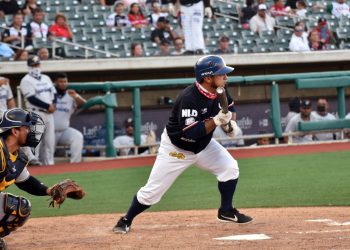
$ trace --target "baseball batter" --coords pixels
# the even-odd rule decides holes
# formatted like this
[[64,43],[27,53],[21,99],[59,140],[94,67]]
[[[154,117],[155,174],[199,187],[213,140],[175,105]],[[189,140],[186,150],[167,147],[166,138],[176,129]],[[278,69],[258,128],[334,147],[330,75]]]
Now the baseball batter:
[[136,194],[126,215],[121,217],[112,230],[117,233],[127,233],[130,229],[133,219],[145,210],[158,202],[180,174],[190,166],[196,164],[199,168],[209,171],[215,175],[218,181],[218,188],[221,195],[221,205],[218,211],[217,217],[219,221],[241,223],[248,223],[253,219],[241,213],[232,205],[233,198],[239,175],[239,171],[237,162],[224,147],[211,137],[216,126],[225,126],[231,121],[232,115],[235,111],[232,98],[227,94],[230,112],[224,113],[220,108],[216,93],[216,87],[225,87],[227,80],[227,74],[231,72],[233,68],[226,66],[224,60],[218,56],[206,56],[199,59],[195,65],[195,71],[196,81],[182,92],[177,99],[166,127],[161,137],[161,142],[158,154],[147,183]]
[[80,107],[87,101],[83,98],[73,90],[67,90],[68,83],[68,79],[66,73],[60,73],[55,76],[54,81],[56,86],[57,96],[56,110],[54,113],[55,139],[56,145],[69,145],[70,151],[70,162],[72,163],[81,162],[82,158],[83,140],[83,136],[81,132],[71,127],[70,126],[70,120],[71,116],[79,106]]
[[14,108],[16,105],[11,88],[9,83],[9,79],[0,76],[0,115],[2,115],[2,113],[8,109]]
[[[210,5],[210,0],[180,0],[181,22],[184,34],[185,42],[185,54],[203,54],[204,52],[205,46],[203,34],[203,22],[204,14],[211,19],[212,15],[212,11]],[[172,3],[169,4],[169,13],[175,15],[174,5],[178,0],[171,0]]]
[[[30,56],[27,61],[28,68],[28,72],[21,81],[20,86],[21,93],[23,94],[25,101],[26,108],[31,111],[38,113],[43,119],[46,125],[46,129],[41,142],[35,152],[35,156],[45,165],[54,165],[55,136],[53,112],[56,110],[55,104],[56,100],[56,91],[51,80],[47,75],[41,74],[40,61],[38,56]],[[25,150],[30,162],[34,156],[30,154],[29,150]]]

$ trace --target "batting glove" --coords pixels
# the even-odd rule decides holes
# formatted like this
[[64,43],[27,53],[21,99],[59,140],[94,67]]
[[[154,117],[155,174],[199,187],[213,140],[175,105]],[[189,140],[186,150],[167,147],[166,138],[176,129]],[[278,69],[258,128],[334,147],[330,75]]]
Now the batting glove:
[[170,15],[176,16],[175,9],[174,5],[171,3],[169,3],[168,6],[168,11]]
[[213,118],[214,122],[217,126],[221,125],[225,125],[225,124],[229,123],[232,117],[232,114],[229,110],[227,113],[223,113],[223,112],[221,109],[220,112]]
[[208,17],[208,18],[212,18],[212,14],[213,15],[211,7],[206,7],[204,11],[204,15]]

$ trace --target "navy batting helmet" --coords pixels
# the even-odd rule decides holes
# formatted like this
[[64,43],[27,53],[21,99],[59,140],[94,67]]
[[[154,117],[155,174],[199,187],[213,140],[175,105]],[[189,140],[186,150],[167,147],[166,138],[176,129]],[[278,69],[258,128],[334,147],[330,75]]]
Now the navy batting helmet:
[[45,128],[45,125],[42,119],[38,114],[31,112],[18,108],[14,108],[5,111],[0,119],[0,134],[1,134],[13,128],[25,126],[29,128],[29,132],[27,136],[26,144],[21,146],[36,147],[40,141]]
[[40,64],[40,60],[38,56],[36,55],[31,55],[27,60],[27,66],[32,67],[32,66],[36,66]]
[[235,69],[226,65],[222,57],[218,56],[210,55],[202,57],[196,62],[195,67],[195,72],[196,82],[200,82],[202,78],[207,76],[222,75],[232,72]]

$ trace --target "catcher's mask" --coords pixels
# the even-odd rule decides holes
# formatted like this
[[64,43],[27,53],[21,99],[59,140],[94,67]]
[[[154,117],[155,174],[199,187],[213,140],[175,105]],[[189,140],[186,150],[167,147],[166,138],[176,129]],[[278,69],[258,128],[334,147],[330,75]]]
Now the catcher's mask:
[[21,146],[28,146],[34,148],[38,145],[42,137],[42,135],[45,129],[45,125],[41,117],[37,113],[31,112],[19,108],[9,109],[9,110],[5,111],[0,119],[0,134],[1,134],[10,129],[13,128],[25,126],[29,128],[29,130],[26,141],[25,145]]

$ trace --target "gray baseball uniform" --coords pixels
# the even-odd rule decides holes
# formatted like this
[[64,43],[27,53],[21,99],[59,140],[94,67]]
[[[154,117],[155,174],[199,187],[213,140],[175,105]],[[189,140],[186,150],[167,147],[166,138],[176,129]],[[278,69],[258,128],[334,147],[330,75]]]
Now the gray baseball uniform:
[[[55,96],[56,91],[50,78],[46,75],[42,74],[40,80],[39,80],[27,74],[22,79],[20,85],[20,89],[25,99],[25,105],[27,109],[35,112],[39,114],[45,122],[46,128],[41,141],[37,148],[36,146],[35,154],[44,165],[54,165],[54,160],[55,138],[54,121],[53,114],[48,113],[46,109],[39,108],[29,102],[27,98],[34,96],[43,102],[48,104],[52,104]],[[30,161],[31,160],[29,155],[28,157]]]
[[[302,119],[300,114],[298,114],[291,118],[286,127],[285,130],[286,133],[290,132],[294,132],[298,131],[298,123],[301,122],[305,122]],[[290,142],[295,143],[302,143],[309,142],[313,141],[313,137],[312,134],[309,134],[307,133],[303,135],[288,136],[290,137],[288,138],[293,140],[289,140]],[[315,119],[314,117],[310,115],[310,121],[315,121]]]
[[[316,111],[312,111],[311,114],[311,116],[313,116],[315,121],[331,120],[335,120],[336,119],[334,115],[330,113],[328,113],[324,116],[319,115]],[[319,141],[335,140],[334,139],[334,134],[332,133],[319,133],[315,134],[315,139]]]
[[81,162],[82,158],[83,136],[81,132],[75,129],[70,127],[70,120],[71,116],[75,111],[77,107],[76,101],[66,91],[64,95],[57,95],[57,99],[56,110],[53,115],[54,115],[55,133],[55,139],[56,145],[69,145],[70,149],[70,162],[72,163],[77,162]]
[[4,84],[0,86],[0,115],[2,115],[2,113],[8,109],[7,103],[8,101],[9,100],[13,98],[13,94],[11,88],[9,84]]

